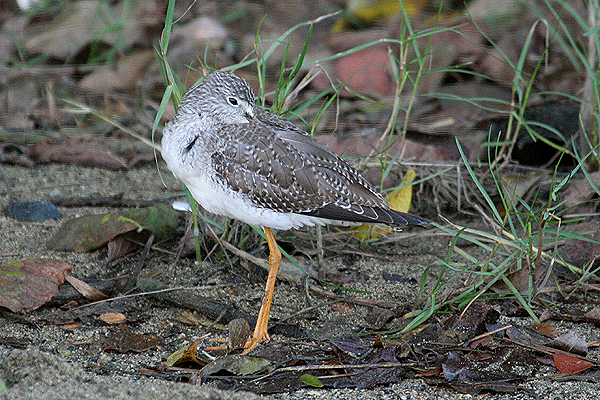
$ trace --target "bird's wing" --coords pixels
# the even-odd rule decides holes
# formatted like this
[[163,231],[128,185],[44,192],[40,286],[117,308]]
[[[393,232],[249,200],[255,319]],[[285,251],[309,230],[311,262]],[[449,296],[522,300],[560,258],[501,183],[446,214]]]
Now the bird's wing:
[[[348,187],[350,192],[347,197],[339,197],[340,201],[372,206],[387,206],[387,202],[383,198],[363,176],[353,167],[343,159],[315,139],[311,135],[297,127],[288,121],[276,115],[266,111],[262,111],[266,116],[258,114],[258,118],[280,139],[300,152],[306,162],[324,174],[323,184],[329,183],[333,185],[337,182],[341,186]],[[337,187],[336,192],[340,192]]]
[[218,176],[233,190],[246,194],[256,205],[282,212],[298,213],[327,219],[358,222],[375,222],[404,225],[419,222],[406,220],[402,214],[390,210],[384,198],[351,166],[309,135],[292,124],[273,114],[262,111],[257,114],[258,121],[253,121],[248,124],[221,126],[217,135],[223,138],[223,148],[218,149],[212,156],[213,164]]
[[253,122],[248,124],[222,126],[217,133],[222,139],[222,147],[215,150],[212,156],[213,166],[218,177],[226,183],[233,190],[247,195],[256,205],[282,212],[300,212],[312,210],[323,205],[323,201],[320,195],[318,181],[312,168],[308,168],[298,151],[288,146],[271,131],[262,124]]

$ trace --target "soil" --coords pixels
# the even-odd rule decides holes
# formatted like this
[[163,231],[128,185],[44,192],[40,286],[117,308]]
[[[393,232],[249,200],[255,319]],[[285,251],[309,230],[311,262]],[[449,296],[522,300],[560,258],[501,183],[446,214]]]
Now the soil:
[[[76,305],[48,305],[20,316],[5,312],[0,322],[0,376],[6,388],[0,388],[0,399],[53,399],[76,398],[112,399],[253,399],[255,395],[245,392],[220,391],[209,385],[196,385],[168,380],[152,371],[176,350],[208,334],[206,341],[227,335],[216,325],[195,327],[181,323],[181,316],[185,309],[161,303],[148,296],[141,295],[123,300],[122,304],[111,303],[111,307],[123,307],[128,320],[125,328],[139,334],[151,335],[161,339],[161,344],[140,352],[115,352],[106,349],[107,340],[122,327],[105,324],[92,314],[72,325],[60,323],[66,311]],[[355,290],[351,296],[370,301],[412,303],[418,294],[421,275],[429,268],[428,290],[439,267],[438,260],[446,255],[449,239],[432,231],[409,232],[404,240],[385,243],[385,249],[351,240],[345,253],[326,251],[324,274],[334,274],[345,288]],[[31,168],[2,165],[0,172],[10,191],[5,190],[0,199],[0,207],[4,208],[10,201],[33,201],[60,197],[123,194],[126,199],[163,200],[173,198],[182,188],[159,162],[161,172],[153,165],[122,171],[113,171],[64,165],[43,165]],[[195,292],[253,315],[260,306],[264,274],[230,253],[213,256],[207,261],[198,264],[192,258],[178,258],[176,254],[179,237],[156,246],[167,251],[151,250],[141,272],[172,287],[193,287]],[[111,207],[60,208],[62,219],[27,224],[0,215],[0,259],[2,264],[33,257],[50,257],[70,263],[74,268],[72,275],[79,278],[93,277],[108,278],[129,274],[140,258],[139,252],[111,263],[104,261],[98,252],[85,253],[55,252],[46,249],[45,243],[64,221],[74,217],[94,213],[114,212]],[[335,301],[288,282],[278,281],[271,317],[297,327],[300,337],[319,341],[363,331],[366,317],[371,308],[356,303]],[[472,398],[449,389],[429,386],[419,379],[411,379],[388,387],[371,390],[343,389],[305,390],[272,396],[278,399],[315,399],[319,398],[356,399],[400,398],[405,399]],[[600,398],[596,382],[559,382],[554,380],[534,379],[524,384],[532,391],[508,395],[490,395],[486,398]],[[582,330],[588,341],[597,340],[599,336],[592,326],[581,324],[564,327]],[[271,341],[298,340],[275,332]],[[278,232],[279,237],[295,237],[289,232]],[[315,307],[299,315],[294,314],[309,307]],[[256,256],[265,257],[264,247]],[[593,352],[589,357],[598,358]]]

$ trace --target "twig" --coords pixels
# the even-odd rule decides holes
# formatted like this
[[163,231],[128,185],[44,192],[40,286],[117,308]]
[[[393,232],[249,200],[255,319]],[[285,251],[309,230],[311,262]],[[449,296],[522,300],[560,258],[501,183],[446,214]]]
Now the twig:
[[506,330],[512,327],[512,325],[508,325],[485,333],[474,337],[473,338],[468,340],[463,343],[463,347],[473,342],[495,334],[502,331]]
[[596,366],[600,366],[600,360],[593,359],[574,353],[542,345],[531,343],[526,343],[520,342],[505,338],[502,338],[503,341],[520,346],[544,353],[550,355],[559,354],[568,356],[589,362]]
[[382,368],[412,367],[417,365],[417,363],[399,363],[386,362],[382,363],[356,364],[325,365],[301,366],[288,367],[284,367],[276,370],[278,372],[293,371],[318,370],[348,369]]

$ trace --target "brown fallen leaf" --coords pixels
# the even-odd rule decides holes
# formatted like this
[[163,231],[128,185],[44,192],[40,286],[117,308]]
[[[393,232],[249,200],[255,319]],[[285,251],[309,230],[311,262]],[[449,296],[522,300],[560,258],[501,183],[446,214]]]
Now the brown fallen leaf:
[[73,270],[72,266],[59,260],[38,258],[34,258],[3,265],[0,269],[0,305],[9,309],[14,312],[21,312],[38,308],[49,300],[58,293],[58,286],[64,282],[66,274]]
[[583,371],[591,367],[593,364],[587,361],[578,358],[563,354],[555,353],[553,358],[556,367],[561,373],[570,374],[575,374]]
[[529,325],[530,328],[541,334],[550,338],[554,338],[558,337],[558,333],[555,327],[552,325],[548,323],[537,323]]
[[487,332],[486,326],[493,323],[497,322],[499,315],[498,311],[487,304],[475,302],[466,309],[454,315],[446,320],[445,324],[446,328],[439,336],[437,340],[441,342],[450,343],[455,343],[458,341],[468,341],[474,336]]
[[448,353],[442,365],[443,375],[449,385],[462,393],[478,394],[483,390],[491,390],[499,393],[517,391],[517,382],[521,381],[531,374],[537,367],[537,361],[529,351],[518,348],[498,348],[489,354],[489,358],[481,359],[474,359],[459,352],[452,351]]
[[83,281],[71,276],[67,275],[66,274],[65,278],[76,290],[89,300],[94,301],[102,300],[108,298],[105,294]]
[[597,195],[595,188],[596,187],[600,186],[600,171],[586,173],[588,174],[578,179],[572,179],[569,186],[566,188],[565,201],[564,207],[571,209],[576,208],[580,212],[589,212],[589,210],[594,208],[593,204],[589,201]]
[[367,48],[337,60],[335,67],[337,78],[340,82],[344,83],[348,90],[343,90],[342,94],[349,95],[353,92],[376,94],[384,96],[391,96],[394,92],[396,85],[393,80],[388,50],[384,48]]
[[393,311],[385,308],[374,307],[364,318],[368,325],[369,329],[374,329],[379,330],[384,329],[386,325],[394,319],[396,315]]
[[116,90],[133,90],[138,82],[140,82],[147,71],[151,63],[154,61],[155,55],[153,51],[141,51],[130,55],[126,55],[119,59],[116,69],[108,65],[103,66],[92,73],[83,78],[80,84],[82,88],[93,90],[101,93]]
[[169,48],[168,60],[171,65],[184,65],[189,66],[198,61],[197,55],[202,53],[206,50],[212,54],[218,54],[225,45],[228,37],[228,32],[226,27],[216,18],[203,15],[173,26]]
[[587,320],[587,322],[593,323],[597,325],[600,325],[600,307],[596,306],[591,310],[585,313],[584,316]]
[[144,243],[150,238],[150,232],[147,230],[138,231],[132,230],[119,235],[107,243],[107,253],[106,258],[107,262],[111,262],[132,252],[139,248],[139,243]]
[[[533,290],[537,291],[541,289],[538,285],[545,280],[543,278],[548,270],[548,265],[542,264],[537,268],[533,269],[522,267],[505,275],[519,293],[527,293],[531,290],[530,285],[530,281],[531,275],[535,272],[533,279]],[[490,290],[497,293],[511,292],[511,288],[502,280],[498,280],[491,286]],[[547,285],[544,289],[551,290],[554,288]],[[515,263],[512,267],[517,268]],[[524,260],[523,264],[525,264],[526,260]]]
[[59,140],[50,140],[37,144],[30,153],[30,157],[40,163],[60,163],[90,167],[99,167],[114,170],[118,170],[127,168],[127,161],[120,156],[114,153],[105,145],[97,141],[86,138],[75,137]]
[[107,324],[117,324],[124,323],[127,319],[125,315],[121,313],[112,312],[108,312],[98,316],[99,319]]
[[506,331],[507,337],[516,342],[527,344],[534,344],[539,345],[544,344],[548,342],[548,336],[542,333],[538,332],[538,330],[528,326],[510,325]]
[[582,356],[587,356],[588,350],[586,339],[579,333],[571,330],[566,333],[556,338],[550,343],[548,345],[555,348]]
[[574,227],[574,232],[577,232],[582,236],[569,238],[566,242],[562,249],[561,255],[563,256],[564,260],[580,268],[594,269],[600,266],[600,221],[592,219],[593,220],[582,222]]
[[58,327],[65,330],[71,330],[79,328],[81,324],[79,323],[69,323],[61,325]]
[[187,364],[194,364],[200,366],[206,365],[209,361],[199,356],[197,352],[197,348],[199,340],[195,340],[191,345],[179,349],[170,355],[168,357],[164,364],[164,365],[169,366],[173,366]]
[[112,3],[88,0],[73,2],[69,2],[61,6],[59,14],[49,22],[33,24],[25,29],[25,47],[30,53],[48,54],[60,59],[67,59],[73,57],[85,46],[97,42],[100,37],[104,43],[112,45],[119,43],[122,48],[127,48],[136,43],[144,42],[146,32],[145,27],[153,25],[159,21],[160,14],[157,7],[155,12],[153,2],[141,2],[129,12],[125,13],[121,5],[110,5]]
[[138,334],[124,330],[120,330],[113,333],[106,339],[105,346],[103,347],[103,351],[112,350],[122,353],[132,352],[139,353],[146,351],[151,348],[157,346],[162,340],[159,338],[154,336]]

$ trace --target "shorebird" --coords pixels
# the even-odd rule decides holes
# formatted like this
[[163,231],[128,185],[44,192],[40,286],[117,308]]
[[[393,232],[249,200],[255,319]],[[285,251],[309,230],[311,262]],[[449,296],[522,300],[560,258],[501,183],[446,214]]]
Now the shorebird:
[[383,196],[347,162],[314,139],[311,135],[275,114],[255,106],[255,96],[249,84],[242,78],[232,73],[215,71],[182,96],[175,118],[165,126],[162,142],[162,156],[175,177],[185,184],[196,201],[207,211],[240,220],[263,228],[269,248],[269,271],[263,299],[253,334],[245,344],[245,353],[249,352],[259,343],[269,338],[267,328],[275,281],[281,260],[281,254],[271,229],[285,230],[307,226],[334,224],[373,223],[391,225],[426,225],[430,223],[427,219],[391,209]]

